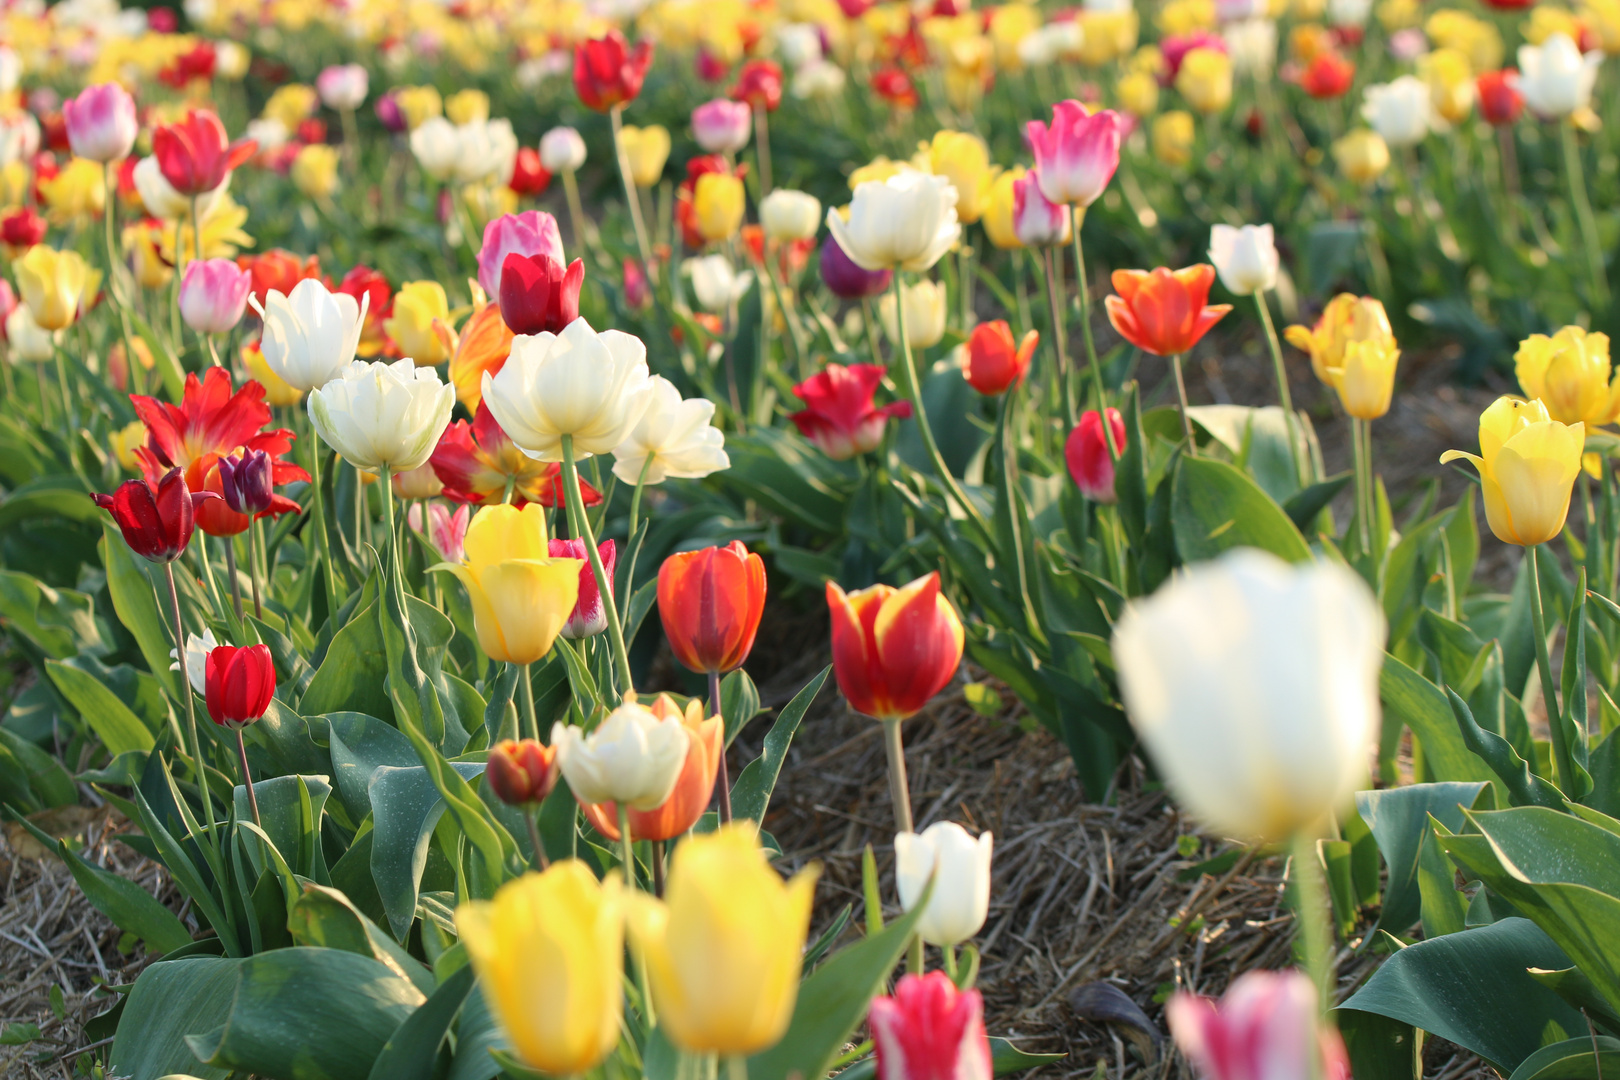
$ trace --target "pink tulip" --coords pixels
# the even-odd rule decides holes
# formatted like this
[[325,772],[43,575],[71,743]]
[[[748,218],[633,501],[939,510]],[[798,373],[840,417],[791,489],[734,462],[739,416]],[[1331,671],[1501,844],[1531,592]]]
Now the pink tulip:
[[1206,997],[1177,992],[1166,1005],[1166,1016],[1174,1039],[1205,1080],[1311,1080],[1350,1080],[1347,1052],[1336,1030],[1319,1022],[1316,990],[1308,976],[1296,970],[1279,972],[1251,971],[1235,981],[1218,1003]]
[[752,108],[745,102],[718,99],[699,106],[692,111],[691,124],[695,139],[702,149],[709,153],[734,153],[741,150],[749,141],[752,125]]
[[321,99],[326,106],[337,111],[347,111],[357,109],[364,101],[370,88],[367,70],[359,64],[332,65],[321,71],[316,80],[316,88]]
[[960,991],[942,971],[934,971],[922,976],[909,974],[901,978],[892,997],[877,997],[871,1003],[868,1021],[874,1045],[879,1080],[990,1080],[992,1069],[990,1049],[983,1024],[981,995],[976,990]]
[[1019,242],[1027,247],[1047,247],[1068,242],[1071,232],[1071,215],[1068,207],[1049,201],[1040,188],[1037,175],[1031,171],[1013,182],[1013,228]]
[[[576,604],[561,632],[562,637],[575,640],[601,633],[607,626],[606,614],[584,541],[580,539],[552,539],[548,541],[550,558],[571,558],[584,560],[580,573],[578,597]],[[610,539],[598,543],[598,553],[610,583],[616,566],[616,544]]]
[[1104,443],[1102,420],[1096,409],[1083,413],[1076,427],[1072,430],[1065,443],[1065,459],[1072,478],[1082,493],[1093,501],[1110,504],[1116,502],[1114,457],[1124,453],[1126,446],[1126,431],[1120,411],[1109,407],[1107,417],[1114,453],[1110,454],[1108,445]]
[[62,109],[71,149],[76,156],[103,163],[126,158],[133,148],[139,129],[135,101],[118,83],[108,82],[87,87],[78,96],[67,101]]
[[533,210],[518,214],[507,214],[490,221],[484,230],[482,245],[478,257],[478,281],[489,299],[499,298],[502,269],[507,255],[515,253],[527,257],[545,253],[562,265],[567,265],[557,223],[552,215],[543,211]]
[[188,263],[180,287],[178,301],[181,315],[188,326],[200,333],[224,333],[236,326],[243,314],[253,280],[251,272],[239,268],[234,261],[222,257]]
[[[459,563],[465,561],[464,540],[470,517],[471,507],[464,503],[452,514],[445,504],[435,502],[425,503],[418,501],[411,503],[407,512],[407,521],[412,531],[426,536],[430,545],[447,562]],[[424,532],[423,506],[426,505],[426,523]]]
[[1035,170],[1042,192],[1054,203],[1088,206],[1101,196],[1119,165],[1121,126],[1120,115],[1109,109],[1089,116],[1084,105],[1073,99],[1056,103],[1050,128],[1039,120],[1026,123],[1026,138],[1035,160]]

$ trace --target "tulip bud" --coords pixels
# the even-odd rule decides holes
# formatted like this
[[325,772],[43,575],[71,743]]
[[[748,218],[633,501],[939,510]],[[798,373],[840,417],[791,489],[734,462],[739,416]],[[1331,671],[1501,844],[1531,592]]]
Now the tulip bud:
[[1611,424],[1620,413],[1620,377],[1611,382],[1610,342],[1606,334],[1588,332],[1577,326],[1565,326],[1552,336],[1536,334],[1524,339],[1515,355],[1517,379],[1527,398],[1539,399],[1545,404],[1552,419],[1565,423],[1584,422],[1595,425]]
[[490,750],[485,774],[492,792],[504,803],[515,806],[531,806],[544,801],[554,787],[559,771],[554,750],[533,739],[501,740]]
[[268,647],[261,644],[248,647],[220,646],[208,653],[205,675],[205,701],[211,719],[217,724],[232,730],[239,730],[261,719],[273,699],[276,683],[273,660]]
[[962,623],[941,589],[937,570],[898,589],[881,584],[848,594],[835,582],[827,582],[826,595],[831,617],[831,633],[835,675],[841,691],[856,712],[880,720],[903,719],[920,711],[954,676],[961,661],[964,639]]
[[991,1051],[984,1027],[982,997],[977,990],[960,991],[942,970],[921,975],[907,974],[899,980],[892,997],[878,996],[871,1002],[868,1020],[880,1077],[884,1080],[988,1080],[993,1075]]
[[1274,241],[1273,227],[1269,224],[1260,226],[1244,225],[1241,229],[1218,223],[1211,230],[1209,257],[1226,288],[1236,295],[1251,295],[1256,292],[1275,288],[1280,262]]
[[1122,126],[1119,114],[1111,110],[1103,110],[1093,115],[1077,100],[1065,100],[1054,105],[1051,127],[1040,121],[1030,121],[1026,126],[1026,137],[1035,159],[1035,173],[1045,197],[1053,203],[1088,206],[1102,195],[1118,166]]
[[414,469],[393,473],[390,480],[394,496],[404,500],[420,500],[434,498],[443,492],[443,484],[434,469],[430,461]]
[[985,831],[976,840],[955,822],[939,821],[920,834],[902,832],[895,837],[896,881],[903,909],[909,912],[917,906],[932,879],[934,887],[915,929],[925,942],[940,946],[954,946],[976,935],[987,917],[991,882],[992,833]]
[[752,108],[773,112],[780,106],[783,87],[783,71],[773,60],[755,59],[747,62],[740,71],[738,80],[729,95],[736,101],[745,102]]
[[237,514],[257,515],[270,509],[273,492],[273,458],[265,450],[247,450],[241,456],[222,457],[218,463],[224,500],[229,508]]
[[784,241],[807,240],[815,236],[820,223],[821,205],[818,199],[803,192],[779,188],[774,190],[760,202],[760,219],[766,235],[771,239]]
[[1428,86],[1415,76],[1405,75],[1385,84],[1376,84],[1366,87],[1362,115],[1388,146],[1397,148],[1413,146],[1421,142],[1433,127],[1434,121],[1431,97]]
[[643,39],[631,51],[625,37],[615,28],[601,38],[585,40],[576,45],[573,82],[582,104],[596,112],[607,112],[614,107],[634,100],[639,94],[653,57],[653,43]]
[[[936,344],[943,338],[948,314],[948,299],[945,284],[924,279],[901,287],[906,332],[909,343],[914,349],[926,349]],[[900,341],[895,298],[891,290],[879,303],[879,313],[885,332],[892,342]]]
[[844,300],[863,299],[882,294],[889,289],[892,279],[892,270],[868,270],[855,263],[843,249],[835,237],[829,234],[823,242],[819,266],[822,279],[832,293]]
[[1334,158],[1342,172],[1353,181],[1364,184],[1371,183],[1386,171],[1390,163],[1390,153],[1388,144],[1380,134],[1370,129],[1356,129],[1333,143],[1332,150]]
[[75,156],[99,163],[114,161],[129,156],[140,128],[135,102],[126,90],[117,83],[110,82],[89,86],[64,104],[63,111],[69,142]]
[[692,202],[693,223],[703,240],[711,242],[725,240],[735,235],[740,228],[745,210],[745,190],[742,180],[738,176],[717,172],[707,172],[698,177],[693,189]]
[[737,540],[725,546],[671,554],[661,565],[658,576],[658,609],[667,639],[678,662],[696,672],[726,673],[743,665],[751,651],[763,609],[766,592],[766,577],[762,559]]
[[1151,147],[1155,158],[1163,164],[1174,167],[1184,166],[1190,162],[1195,136],[1195,124],[1192,115],[1184,110],[1170,110],[1155,117],[1150,130]]
[[1323,1080],[1350,1080],[1350,1067],[1345,1047],[1337,1031],[1321,1021],[1315,984],[1304,972],[1292,970],[1279,972],[1249,971],[1234,981],[1219,1001],[1183,992],[1172,995],[1164,1010],[1175,1043],[1194,1065],[1202,1080],[1251,1080],[1255,1077],[1319,1077]]
[[627,702],[610,712],[600,725],[587,734],[577,727],[556,723],[553,728],[551,741],[571,790],[581,802],[616,802],[636,810],[651,811],[669,799],[687,756],[689,735],[679,720],[660,719],[649,708],[634,702]]
[[1039,338],[1038,331],[1030,330],[1015,344],[1011,330],[1004,319],[978,324],[970,335],[966,347],[967,359],[963,377],[981,394],[993,397],[1021,384],[1026,375]]
[[1176,88],[1195,110],[1207,116],[1222,111],[1230,104],[1233,92],[1233,64],[1223,48],[1197,47],[1186,53],[1175,79]]
[[1525,100],[1518,87],[1518,72],[1510,68],[1502,70],[1485,72],[1478,77],[1476,85],[1480,111],[1483,118],[1494,126],[1505,126],[1515,123],[1523,111]]
[[655,186],[661,177],[671,149],[670,132],[660,124],[644,127],[625,126],[621,130],[621,143],[633,182],[637,187],[648,188]]
[[190,492],[179,467],[164,474],[156,486],[144,479],[126,480],[111,495],[95,494],[95,504],[111,513],[129,547],[137,554],[153,562],[161,563],[173,561],[185,551],[195,529],[195,504],[218,496],[208,492]]
[[227,333],[237,325],[244,312],[252,283],[252,276],[228,259],[219,258],[194,261],[188,264],[180,285],[178,304],[182,317],[188,326],[202,334]]
[[1082,494],[1096,502],[1112,504],[1116,501],[1114,458],[1124,453],[1127,433],[1119,410],[1109,407],[1107,411],[1107,420],[1115,453],[1112,457],[1103,439],[1102,419],[1096,409],[1085,412],[1065,442],[1065,458],[1070,474]]
[[355,110],[365,101],[369,88],[369,78],[366,68],[359,64],[332,65],[321,71],[316,80],[316,88],[324,104],[329,108],[339,111]]
[[534,148],[520,147],[514,157],[513,170],[507,181],[507,187],[518,196],[537,196],[544,193],[550,183],[551,175],[550,171],[544,168],[539,154]]
[[507,256],[502,266],[498,298],[502,320],[516,335],[533,335],[546,332],[559,333],[578,317],[579,293],[584,277],[583,262],[577,258],[565,269],[559,261],[544,253],[527,256],[514,253]]
[[1602,51],[1582,52],[1568,34],[1561,31],[1552,34],[1538,45],[1523,44],[1518,49],[1519,88],[1529,109],[1545,119],[1562,118],[1589,106],[1598,69],[1603,58]]
[[586,159],[586,146],[578,131],[570,127],[560,126],[548,130],[542,137],[539,147],[539,152],[542,166],[551,173],[575,172],[582,166]]
[[692,111],[691,125],[696,142],[707,153],[736,153],[746,146],[752,129],[752,108],[745,102],[718,99],[699,106]]
[[[607,616],[594,572],[588,558],[588,550],[583,539],[568,539],[554,538],[549,540],[549,555],[554,558],[568,558],[581,560],[578,598],[561,631],[561,637],[577,640],[600,633],[607,628]],[[598,554],[610,585],[610,594],[616,563],[616,545],[614,540],[608,539],[598,543]]]

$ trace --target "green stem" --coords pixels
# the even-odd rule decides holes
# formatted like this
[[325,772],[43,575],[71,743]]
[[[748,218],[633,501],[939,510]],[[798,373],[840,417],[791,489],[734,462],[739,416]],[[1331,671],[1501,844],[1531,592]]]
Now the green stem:
[[1547,634],[1539,571],[1539,545],[1524,548],[1529,563],[1532,628],[1538,670],[1540,677],[1558,783],[1566,792],[1575,793],[1575,764],[1562,720],[1547,642]]
[[913,819],[911,809],[900,718],[881,718],[886,751],[890,790],[897,832],[913,833]]
[[519,674],[518,678],[521,694],[524,724],[524,737],[539,741],[539,733],[534,697],[528,663],[518,666]]
[[248,762],[242,728],[237,728],[235,733],[238,746],[239,756],[243,782],[248,798],[252,815],[255,825],[262,827],[262,822]]
[[1363,552],[1371,552],[1371,531],[1369,510],[1368,481],[1362,444],[1363,435],[1359,420],[1351,418],[1352,446],[1356,508],[1356,514],[1358,521],[1358,535]]
[[974,322],[974,311],[971,266],[971,249],[965,240],[958,245],[958,275],[959,283],[958,294],[962,334],[970,333]]
[[1600,311],[1607,308],[1609,300],[1609,290],[1596,223],[1587,193],[1583,167],[1572,123],[1567,118],[1559,122],[1563,146],[1564,161],[1571,195],[1587,255],[1592,307]]
[[772,175],[769,139],[769,127],[767,110],[761,105],[756,104],[753,110],[754,116],[754,140],[760,176],[760,193],[761,199],[772,191]]
[[1293,837],[1292,871],[1295,887],[1294,893],[1295,911],[1305,969],[1317,990],[1319,1008],[1324,1014],[1331,1005],[1329,994],[1331,986],[1331,933],[1327,916],[1327,897],[1322,868],[1314,839],[1306,830],[1302,830]]
[[[625,875],[625,887],[634,892],[639,889],[628,808],[624,802],[617,802],[617,810],[621,864]],[[657,1025],[649,988],[645,960],[638,953],[634,960],[635,978],[642,1004],[644,1018],[649,1028]]]
[[329,613],[329,617],[335,624],[341,605],[337,566],[332,556],[329,534],[327,525],[321,476],[321,461],[322,453],[319,442],[312,442],[311,471],[313,494],[312,505],[320,556],[324,564]]
[[1290,386],[1279,339],[1262,289],[1257,289],[1254,294],[1256,305],[1262,322],[1273,361],[1278,387],[1279,402],[1284,412],[1290,444],[1291,453],[1294,459],[1299,486],[1304,487],[1310,482],[1311,474],[1297,426],[1297,420],[1292,403]]
[[732,812],[729,777],[726,759],[725,721],[723,715],[720,672],[716,671],[709,671],[708,679],[711,715],[721,718],[722,730],[722,743],[717,767],[716,788],[719,799],[718,806],[718,819],[721,824],[729,823],[732,819]]
[[620,692],[626,696],[635,693],[621,624],[610,580],[605,572],[592,530],[581,500],[578,477],[574,457],[573,436],[565,433],[562,437],[563,475],[566,501],[577,522],[580,538],[584,540],[588,558],[607,614],[610,641],[620,682]]
[[538,829],[537,821],[539,806],[526,807],[521,810],[535,857],[534,867],[541,872],[549,868],[549,862]]
[[1048,301],[1050,314],[1052,343],[1055,352],[1059,383],[1059,393],[1061,397],[1066,429],[1073,430],[1077,424],[1077,415],[1072,385],[1071,370],[1066,351],[1066,327],[1060,295],[1060,282],[1061,264],[1054,260],[1050,248],[1042,248],[1042,256],[1044,261]]
[[[1191,420],[1183,372],[1182,355],[1178,353],[1171,357],[1171,361],[1185,437],[1188,442],[1188,457],[1197,457],[1197,447]],[[1107,428],[1105,423],[1104,427],[1105,433]]]
[[794,312],[784,302],[784,293],[767,250],[763,266],[764,272],[769,282],[776,305],[788,330],[787,339],[791,348],[794,363],[801,381],[808,378],[810,373],[807,364],[807,346],[799,339],[803,329],[798,325]]
[[727,1067],[727,1080],[748,1080],[747,1058],[740,1054],[728,1055],[726,1059]]
[[622,117],[623,105],[619,104],[610,109],[611,127],[616,157],[639,251],[643,266],[650,280],[656,283],[658,278],[657,269],[652,260],[649,240],[641,210],[640,200],[637,193],[622,139]]
[[240,586],[236,562],[234,537],[227,536],[222,538],[226,552],[227,572],[231,593],[233,611],[238,622],[243,618],[243,611]]
[[192,747],[192,763],[195,771],[210,836],[210,844],[214,844],[214,831],[216,821],[207,782],[206,770],[195,713],[194,695],[186,662],[186,632],[179,603],[172,562],[166,562],[164,566],[168,590],[177,657],[179,661],[179,692],[185,707],[188,734]]
[[584,214],[578,188],[576,176],[574,170],[564,170],[563,175],[563,183],[571,221],[574,245],[581,253],[586,249],[587,237]]
[[263,620],[263,612],[260,577],[261,545],[261,530],[259,518],[255,516],[250,523],[249,534],[249,546],[250,576],[255,614],[256,618]]
[[[1087,359],[1095,380],[1099,412],[1106,407],[1106,393],[1101,366],[1096,351],[1091,324],[1088,276],[1085,264],[1081,235],[1085,214],[1085,208],[1076,206],[1071,208],[1072,216],[1072,244],[1076,267],[1076,286],[1081,318],[1083,338],[1087,353]],[[1108,435],[1107,439],[1112,450],[1112,437]],[[1103,427],[1107,435],[1107,424]]]
[[646,479],[655,455],[649,453],[645,459],[633,492],[629,518],[628,538],[633,543],[639,526],[639,511]]

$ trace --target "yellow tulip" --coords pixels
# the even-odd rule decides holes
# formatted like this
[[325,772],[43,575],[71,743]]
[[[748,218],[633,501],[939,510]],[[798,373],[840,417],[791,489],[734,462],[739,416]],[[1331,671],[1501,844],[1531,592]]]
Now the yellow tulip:
[[474,516],[464,537],[465,563],[438,565],[454,573],[465,587],[473,609],[475,628],[481,649],[492,659],[517,664],[530,664],[546,655],[578,600],[579,576],[585,560],[549,557],[543,508],[531,502],[520,510],[507,504],[485,507]]
[[417,281],[404,284],[395,295],[392,317],[384,321],[383,328],[400,347],[403,353],[412,357],[417,366],[433,366],[446,361],[455,349],[456,336],[449,323],[449,308],[446,292],[439,283],[432,281]]
[[451,122],[459,126],[471,123],[481,123],[489,120],[490,110],[490,100],[487,94],[474,88],[465,88],[445,99],[443,106],[445,115]]
[[660,180],[671,149],[671,136],[667,129],[659,124],[645,127],[626,126],[621,129],[621,140],[632,179],[638,187],[647,188],[655,186]]
[[991,183],[995,175],[985,142],[976,135],[946,129],[936,133],[929,147],[929,162],[932,173],[948,177],[958,193],[957,212],[960,221],[967,224],[978,221],[984,212]]
[[434,86],[404,87],[395,91],[395,101],[406,121],[408,127],[413,130],[428,119],[442,115],[443,103],[440,93]]
[[1121,76],[1115,84],[1116,97],[1122,110],[1139,119],[1151,115],[1157,108],[1159,93],[1158,81],[1151,73],[1136,71]]
[[1580,9],[1581,18],[1596,36],[1603,51],[1610,56],[1620,53],[1620,0],[1585,0]]
[[1528,43],[1538,46],[1554,34],[1561,33],[1575,41],[1580,41],[1582,23],[1571,10],[1553,5],[1541,4],[1532,9],[1528,22],[1521,25],[1522,34]]
[[277,88],[268,99],[262,113],[263,117],[279,121],[288,132],[296,130],[301,121],[312,115],[319,106],[319,97],[315,88],[306,84],[290,83]]
[[1392,33],[1398,30],[1418,26],[1422,19],[1422,10],[1419,0],[1381,0],[1376,10],[1378,20],[1386,32]]
[[1357,419],[1368,421],[1380,418],[1388,412],[1392,396],[1396,366],[1400,355],[1399,351],[1368,340],[1349,343],[1345,351],[1343,365],[1335,369],[1331,383],[1347,413]]
[[147,429],[141,421],[136,420],[122,428],[111,432],[108,437],[109,446],[122,469],[133,472],[139,468],[139,463],[134,455],[134,451],[145,444],[147,437]]
[[1620,374],[1613,378],[1608,335],[1589,332],[1577,326],[1565,326],[1552,336],[1536,334],[1524,340],[1515,354],[1516,377],[1526,396],[1543,402],[1552,418],[1563,423],[1609,424],[1620,418]]
[[163,225],[148,219],[126,226],[123,231],[122,240],[123,249],[128,257],[134,277],[143,288],[155,290],[167,286],[174,274],[173,265],[164,259],[161,248],[163,233]]
[[1151,143],[1154,156],[1162,163],[1173,166],[1183,166],[1190,162],[1195,136],[1194,120],[1191,114],[1183,110],[1171,110],[1155,117],[1151,129]]
[[258,345],[244,345],[240,351],[242,363],[250,378],[260,383],[265,389],[265,403],[274,407],[297,405],[303,396],[302,392],[291,386],[270,368]]
[[1463,11],[1452,9],[1440,9],[1431,14],[1424,24],[1425,33],[1436,47],[1454,49],[1466,55],[1473,71],[1493,70],[1500,66],[1504,55],[1504,45],[1499,32],[1494,25]]
[[540,873],[528,873],[499,887],[492,901],[470,901],[456,909],[456,925],[487,1003],[525,1064],[554,1076],[570,1076],[590,1071],[613,1051],[621,1035],[624,895],[616,872],[599,883],[583,862],[569,858]]
[[1024,64],[1017,47],[1028,35],[1040,29],[1042,22],[1038,9],[1031,4],[1018,2],[1000,5],[989,10],[989,35],[995,47],[996,64],[999,69],[1010,72],[1023,70]]
[[1453,124],[1460,124],[1472,111],[1476,95],[1476,83],[1467,55],[1459,50],[1451,48],[1438,48],[1418,59],[1419,74],[1429,85],[1433,107],[1445,120]]
[[295,156],[290,169],[290,176],[298,191],[310,199],[326,199],[338,188],[338,150],[334,146],[316,143],[303,146]]
[[54,177],[39,181],[40,192],[49,211],[49,219],[56,224],[97,219],[102,215],[105,203],[106,184],[103,167],[99,163],[81,158],[74,158]]
[[1184,35],[1200,30],[1210,30],[1216,28],[1217,12],[1214,0],[1169,0],[1161,9],[1155,20],[1160,29],[1167,35]]
[[908,161],[893,161],[885,156],[880,156],[851,172],[848,183],[852,191],[862,183],[869,182],[882,182],[913,167]]
[[1565,425],[1551,418],[1545,405],[1539,400],[1526,401],[1503,396],[1482,412],[1479,425],[1480,455],[1448,449],[1439,460],[1444,463],[1463,458],[1473,462],[1480,475],[1487,521],[1493,533],[1503,542],[1527,547],[1550,541],[1562,531],[1575,479],[1581,469],[1585,434],[1584,424]]
[[19,290],[35,321],[43,329],[49,331],[62,329],[72,324],[78,316],[83,295],[91,279],[91,271],[83,258],[75,251],[59,251],[39,243],[31,248],[14,264]]
[[1390,153],[1387,143],[1378,133],[1369,128],[1358,128],[1334,142],[1332,146],[1333,155],[1341,171],[1350,179],[1356,182],[1366,184],[1376,180],[1390,165]]
[[700,176],[694,189],[693,202],[694,217],[697,230],[708,242],[723,240],[736,234],[741,225],[745,207],[743,182],[737,177],[719,173],[707,173]]
[[1083,11],[1077,16],[1083,34],[1079,59],[1088,66],[1101,66],[1126,55],[1136,48],[1140,28],[1138,15],[1133,9],[1119,12]]
[[771,1047],[781,1039],[793,1014],[818,867],[811,866],[785,883],[768,862],[752,822],[733,822],[711,834],[695,836],[677,846],[663,902],[641,893],[632,898],[628,924],[632,946],[645,965],[658,1019],[678,1047],[696,1053],[751,1054]]
[[1010,170],[999,173],[991,182],[981,217],[981,223],[989,240],[995,247],[1005,250],[1015,250],[1023,247],[1017,236],[1014,224],[1014,184],[1025,175],[1027,170],[1020,165]]
[[1348,352],[1352,344],[1371,343],[1380,352],[1396,352],[1397,344],[1385,310],[1380,301],[1371,297],[1358,297],[1348,293],[1337,295],[1330,301],[1313,327],[1294,325],[1285,329],[1285,338],[1296,347],[1310,354],[1314,374],[1325,384],[1335,385],[1336,373],[1346,366]]
[[1226,53],[1216,49],[1200,47],[1190,50],[1184,57],[1175,82],[1176,89],[1199,112],[1207,115],[1222,111],[1231,103],[1233,91],[1233,73],[1231,61]]
[[[202,225],[202,258],[234,258],[240,249],[254,245],[254,238],[243,230],[242,226],[248,218],[248,210],[236,203],[229,193],[223,193],[215,200],[212,207],[206,211]],[[177,222],[164,222],[161,235],[161,256],[172,264],[176,261],[175,246],[177,232],[184,260],[190,261],[195,255],[192,224],[188,215]]]

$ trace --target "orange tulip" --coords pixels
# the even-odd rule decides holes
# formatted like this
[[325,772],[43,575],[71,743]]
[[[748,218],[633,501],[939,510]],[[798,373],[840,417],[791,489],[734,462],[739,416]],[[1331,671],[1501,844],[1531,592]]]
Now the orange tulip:
[[554,748],[528,738],[520,740],[500,740],[490,750],[486,768],[486,778],[493,793],[503,802],[510,805],[528,805],[542,803],[554,786],[560,771]]
[[766,578],[762,560],[737,540],[725,546],[672,554],[659,569],[657,593],[660,618],[676,659],[694,672],[725,673],[740,667],[751,650],[761,618],[766,590]]
[[477,310],[462,328],[459,341],[449,363],[449,379],[455,387],[458,399],[470,413],[476,413],[482,396],[482,376],[486,371],[493,375],[500,371],[511,350],[514,335],[502,319],[498,303],[492,301]]
[[880,584],[847,595],[834,581],[827,584],[826,594],[831,616],[834,668],[839,687],[854,709],[876,719],[902,719],[920,711],[954,676],[963,654],[964,630],[955,610],[940,591],[940,578],[937,570],[898,589]]
[[1111,281],[1118,295],[1105,298],[1107,313],[1114,328],[1131,343],[1148,352],[1161,356],[1177,355],[1189,351],[1215,323],[1231,310],[1231,305],[1206,305],[1208,294],[1215,277],[1214,268],[1206,263],[1173,271],[1161,266],[1151,271],[1115,270]]
[[[705,719],[703,705],[699,699],[691,699],[683,713],[668,695],[660,694],[650,709],[660,720],[679,719],[689,734],[687,756],[671,795],[663,804],[651,811],[628,810],[632,838],[639,840],[668,841],[692,828],[708,807],[715,787],[724,734],[723,720],[718,715]],[[581,804],[585,816],[596,830],[612,842],[619,839],[617,804],[610,801],[596,804]]]

